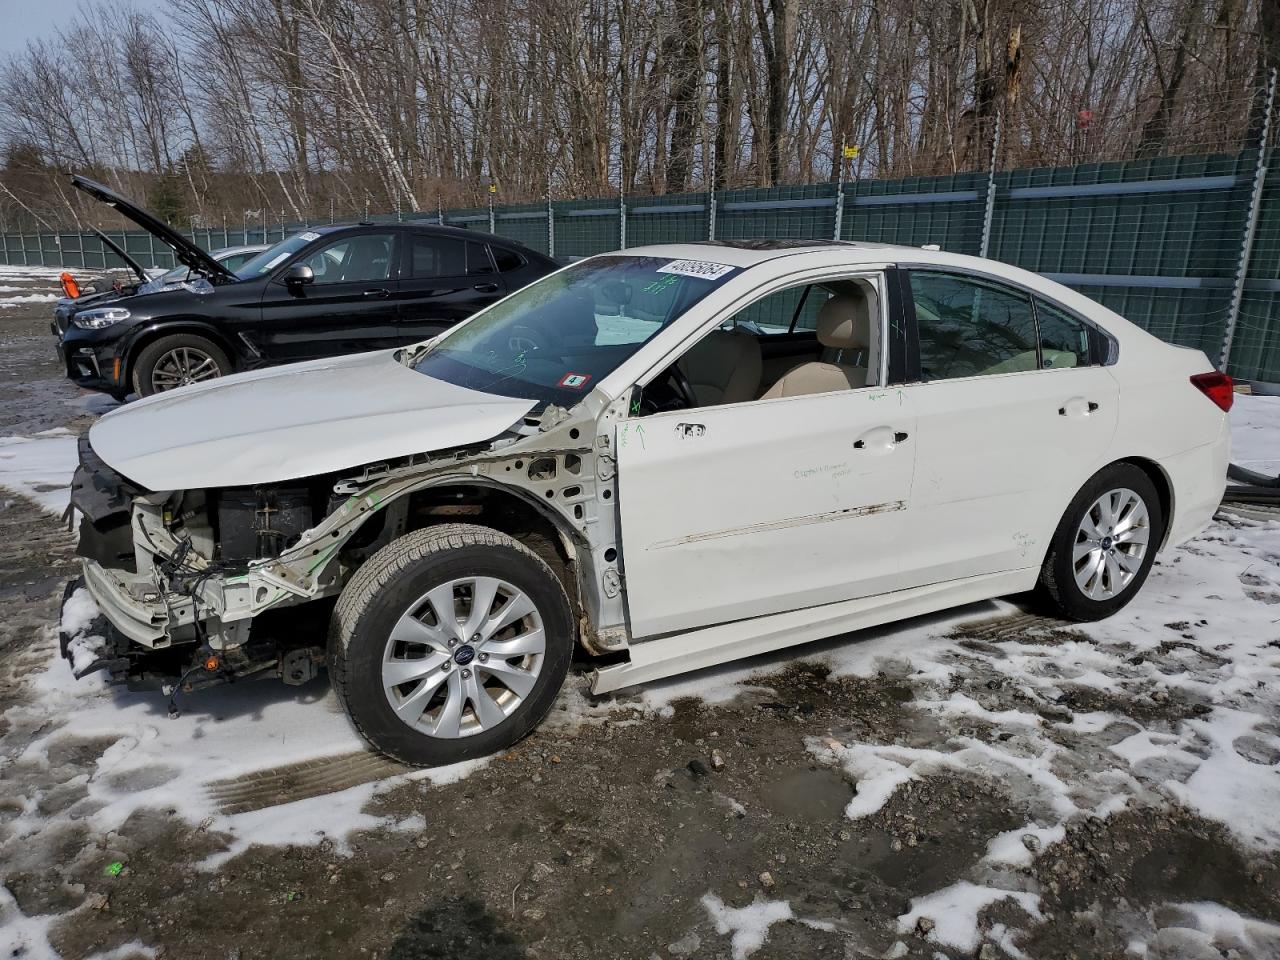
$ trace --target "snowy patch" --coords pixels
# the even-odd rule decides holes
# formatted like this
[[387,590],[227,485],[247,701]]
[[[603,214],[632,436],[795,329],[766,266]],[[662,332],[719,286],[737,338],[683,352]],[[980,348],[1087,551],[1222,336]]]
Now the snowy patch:
[[1231,458],[1233,463],[1246,468],[1273,475],[1280,474],[1280,397],[1239,395],[1235,396],[1229,416],[1231,432]]
[[[321,796],[244,813],[224,814],[209,790],[210,781],[240,777],[285,764],[322,760],[367,750],[323,680],[297,688],[263,680],[217,687],[180,697],[181,717],[168,719],[165,699],[158,691],[132,692],[108,684],[97,674],[75,681],[70,666],[59,657],[51,632],[42,640],[49,661],[45,669],[32,677],[34,701],[7,708],[1,716],[10,725],[46,730],[13,759],[20,764],[48,765],[49,750],[70,738],[113,740],[96,762],[86,797],[56,817],[39,813],[43,787],[17,785],[24,812],[8,823],[12,831],[7,841],[37,849],[71,820],[88,824],[99,835],[118,829],[136,810],[178,809],[189,822],[226,835],[229,847],[203,864],[212,869],[254,844],[313,844],[328,837],[340,852],[350,832],[395,825],[364,811],[373,797],[407,782],[420,781],[426,789],[458,780],[487,764],[487,758],[429,770],[417,770]],[[70,624],[82,626],[92,613],[71,599]]]
[[769,928],[772,924],[793,919],[792,909],[787,901],[767,901],[759,897],[749,906],[741,908],[729,907],[713,894],[705,894],[701,901],[714,923],[718,934],[732,934],[731,947],[734,960],[743,960],[762,946],[767,939]]
[[898,932],[904,934],[914,931],[921,918],[926,918],[934,924],[926,938],[931,941],[963,951],[972,952],[977,950],[982,939],[978,926],[978,914],[990,905],[1011,898],[1036,920],[1041,919],[1038,896],[1024,892],[991,888],[962,881],[949,887],[912,900],[910,911],[898,918]]
[[29,294],[0,298],[0,309],[12,308],[29,303],[54,302],[62,298],[59,294],[49,293],[33,293]]
[[34,437],[0,437],[0,486],[32,499],[48,512],[61,516],[67,507],[72,476],[78,463],[77,438],[64,428],[39,433]]

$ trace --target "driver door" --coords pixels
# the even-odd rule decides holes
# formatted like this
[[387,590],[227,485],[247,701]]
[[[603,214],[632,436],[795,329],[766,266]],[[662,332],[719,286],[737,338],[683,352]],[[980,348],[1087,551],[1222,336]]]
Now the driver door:
[[636,416],[618,422],[616,432],[623,571],[632,636],[640,638],[873,595],[901,588],[900,542],[905,535],[915,461],[915,413],[910,397],[896,388],[869,387]]

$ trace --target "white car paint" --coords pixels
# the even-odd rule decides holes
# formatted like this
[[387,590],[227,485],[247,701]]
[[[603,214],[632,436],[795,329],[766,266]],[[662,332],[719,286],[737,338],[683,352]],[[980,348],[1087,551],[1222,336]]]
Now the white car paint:
[[[1166,545],[1183,541],[1209,523],[1225,484],[1227,416],[1189,383],[1189,376],[1214,369],[1201,352],[1167,345],[1080,294],[1022,269],[978,258],[878,244],[821,245],[776,250],[681,244],[636,248],[622,254],[744,268],[650,339],[541,434],[513,444],[511,457],[579,450],[566,439],[582,430],[617,466],[588,461],[569,483],[591,504],[575,527],[585,603],[597,635],[619,635],[630,660],[598,671],[594,689],[604,691],[865,626],[1033,587],[1051,536],[1070,499],[1100,466],[1136,456],[1154,462],[1173,487]],[[1025,288],[1080,314],[1116,340],[1115,363],[900,384],[637,416],[628,407],[633,387],[649,383],[694,343],[748,304],[788,286],[859,275],[885,289],[886,269],[896,264],[972,273]],[[390,351],[242,374],[152,397],[103,418],[89,435],[95,451],[113,468],[149,488],[163,490],[272,483],[492,439],[518,423],[536,404],[446,385],[400,365]],[[490,471],[489,483],[514,487],[562,510],[555,484],[534,481],[508,466]],[[884,355],[871,365],[885,383]],[[444,479],[466,482],[463,466]],[[882,312],[880,338],[886,343],[888,319]],[[484,312],[443,334],[446,340]],[[290,588],[314,596],[315,584]]]
[[486,441],[513,427],[535,403],[477,392],[421,375],[398,362],[396,349],[262,369],[225,377],[144,398],[108,413],[90,429],[90,442],[100,458],[127,478],[148,489],[160,491],[272,483],[344,469],[392,458]]

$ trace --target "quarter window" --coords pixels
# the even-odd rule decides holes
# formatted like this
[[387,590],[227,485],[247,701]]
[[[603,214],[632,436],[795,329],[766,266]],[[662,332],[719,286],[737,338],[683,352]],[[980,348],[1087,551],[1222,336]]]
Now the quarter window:
[[496,262],[499,272],[509,272],[518,269],[524,265],[524,259],[515,251],[492,245],[491,250]]
[[1038,298],[1035,303],[1040,335],[1043,368],[1051,369],[1089,365],[1091,361],[1090,352],[1090,329],[1080,320]]
[[1035,370],[1038,365],[1035,316],[1029,295],[977,279],[948,274],[912,271],[910,278],[918,334],[921,375],[924,380],[949,379]]

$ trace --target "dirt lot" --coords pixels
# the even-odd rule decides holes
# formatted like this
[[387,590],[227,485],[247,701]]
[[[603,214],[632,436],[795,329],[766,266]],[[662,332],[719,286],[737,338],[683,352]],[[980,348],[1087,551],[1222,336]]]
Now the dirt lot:
[[[73,538],[28,497],[0,495],[0,925],[0,956],[250,958],[926,957],[931,958],[1280,957],[1280,526],[1223,517],[1200,539],[1164,557],[1139,601],[1107,624],[1071,629],[1002,602],[854,636],[594,703],[585,694],[585,668],[576,672],[549,723],[505,756],[424,777],[360,751],[321,679],[299,690],[262,683],[192,696],[171,721],[158,694],[121,694],[90,679],[75,685],[56,653],[52,627],[62,583],[73,571]],[[32,438],[57,427],[81,433],[107,405],[61,381],[47,329],[48,302],[0,308],[0,436]],[[5,277],[4,283],[47,293],[48,277]]]

